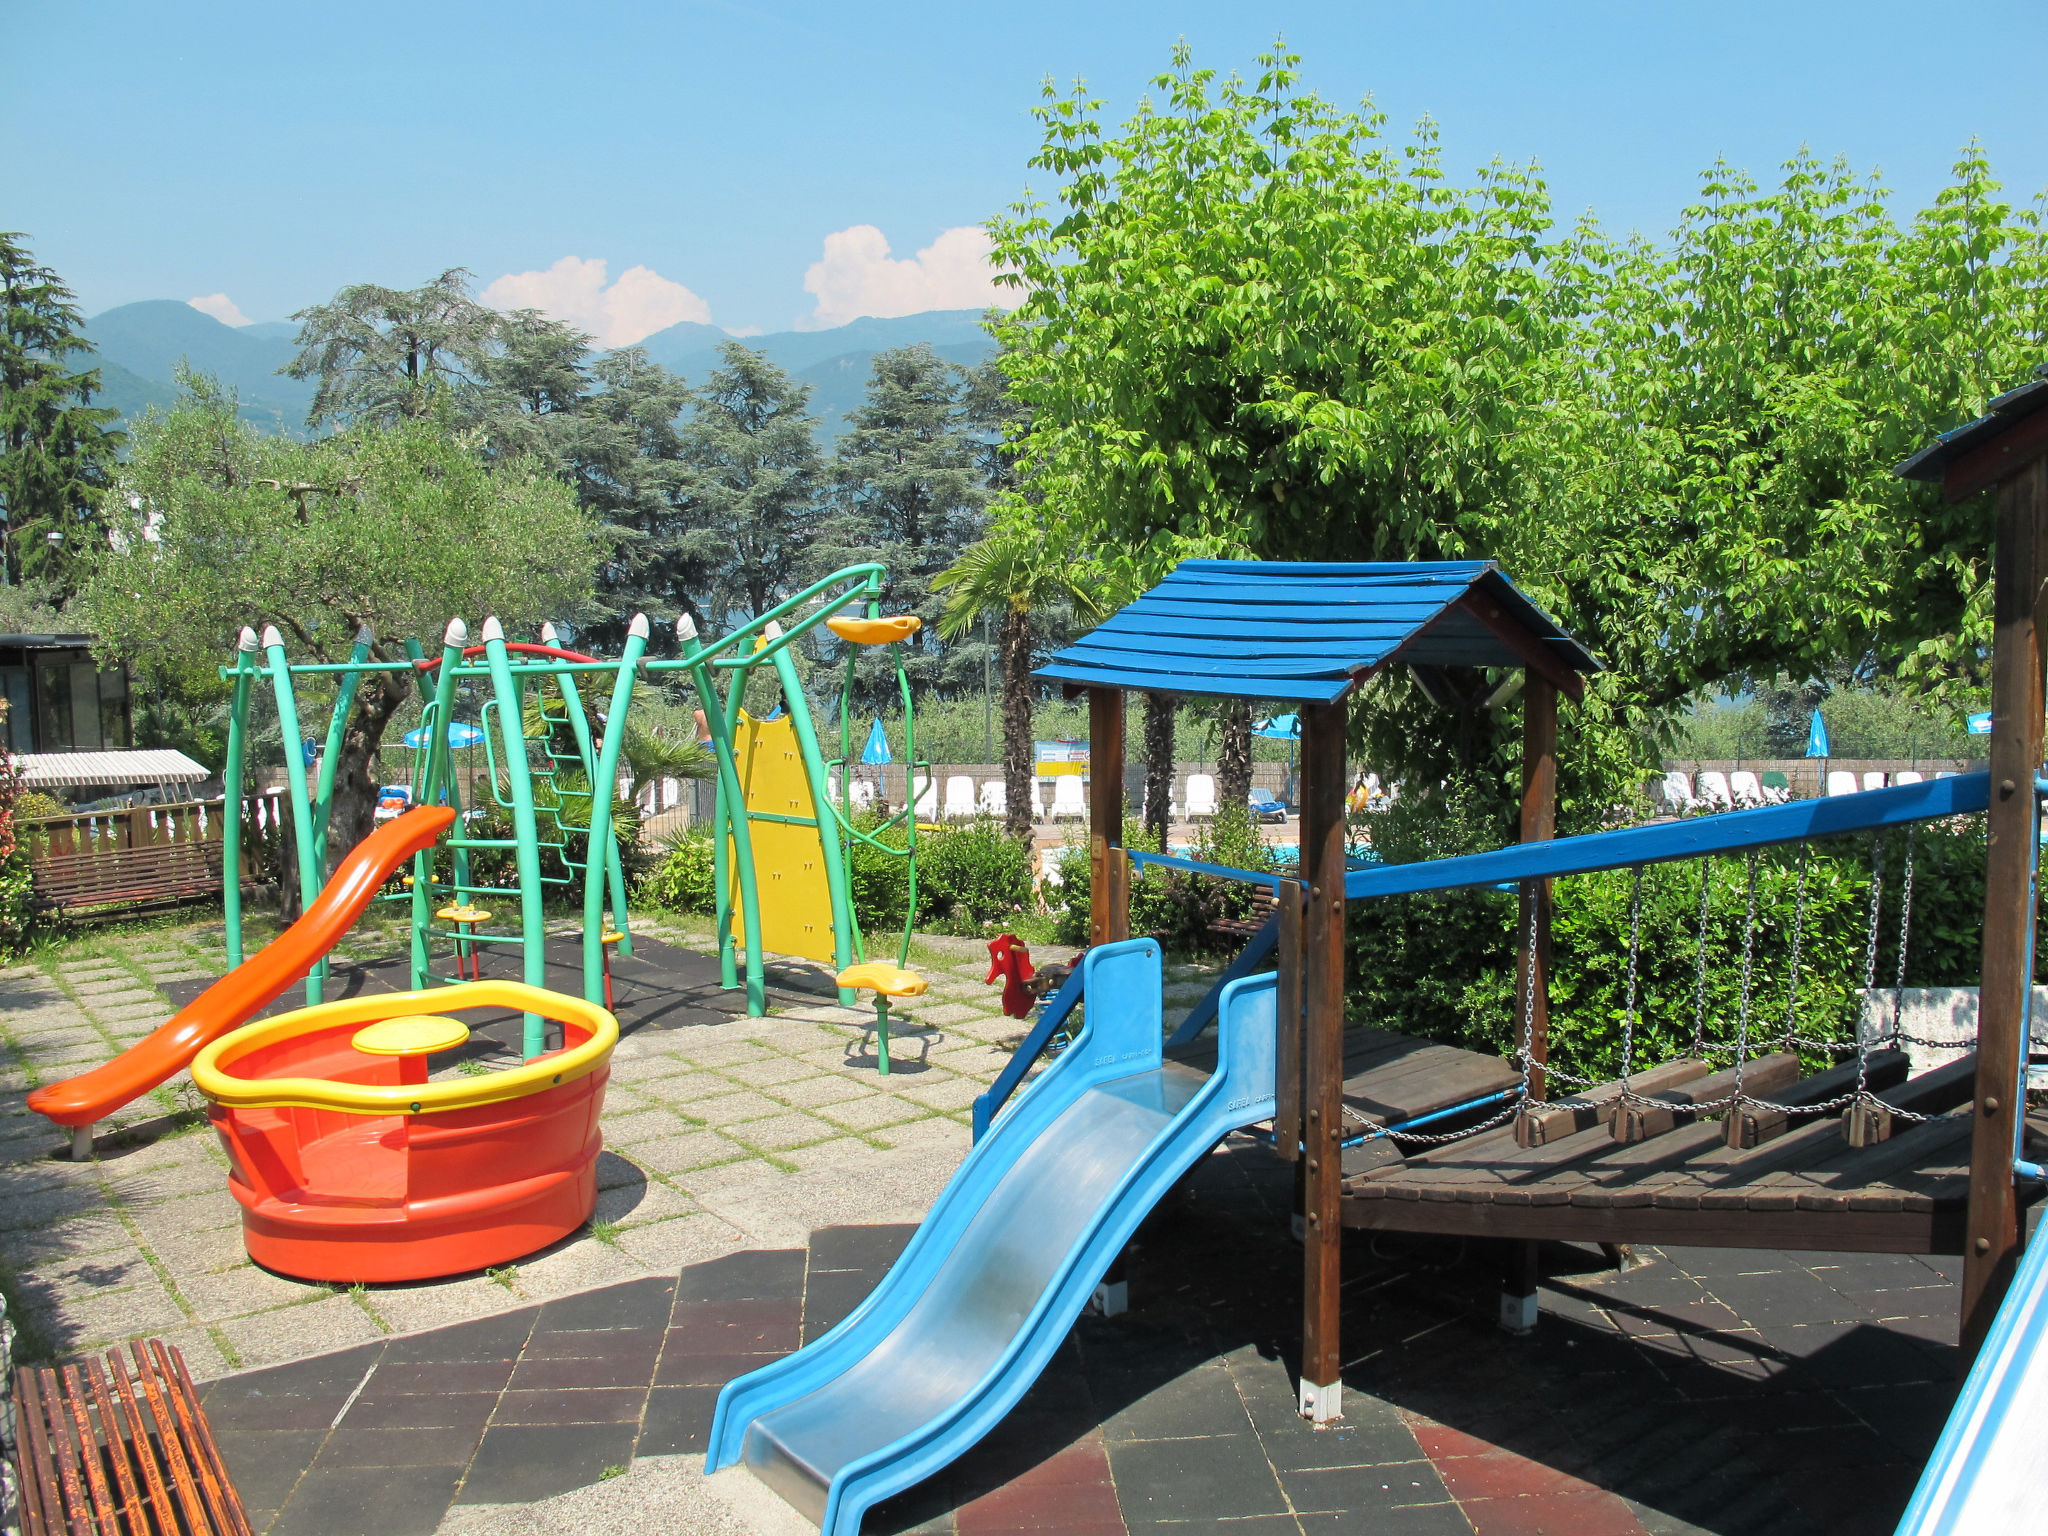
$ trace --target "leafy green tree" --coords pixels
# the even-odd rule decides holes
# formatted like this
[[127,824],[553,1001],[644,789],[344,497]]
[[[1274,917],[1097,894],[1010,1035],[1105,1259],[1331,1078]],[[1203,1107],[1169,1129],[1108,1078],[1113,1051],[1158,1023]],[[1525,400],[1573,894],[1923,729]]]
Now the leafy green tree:
[[0,587],[43,575],[54,580],[58,599],[69,589],[79,554],[93,542],[92,515],[124,437],[107,426],[119,412],[90,404],[101,383],[97,369],[73,370],[69,361],[92,350],[78,331],[83,319],[56,273],[34,261],[20,233],[0,232]]
[[[2048,340],[2040,211],[2015,217],[1974,148],[1934,204],[1901,229],[1876,182],[1799,155],[1769,191],[1717,166],[1669,242],[1608,242],[1590,221],[1560,233],[1534,171],[1493,164],[1462,187],[1447,180],[1429,127],[1396,147],[1375,113],[1342,111],[1299,88],[1296,58],[1275,49],[1253,83],[1195,68],[1183,48],[1150,102],[1114,135],[1085,91],[1046,100],[1037,166],[1058,178],[1058,211],[1029,202],[993,224],[996,259],[1023,293],[1001,330],[1003,367],[1030,422],[1017,471],[1097,549],[1141,549],[1168,535],[1184,552],[1320,559],[1497,558],[1612,668],[1567,720],[1560,776],[1568,825],[1609,815],[1691,698],[1757,676],[1846,666],[1931,687],[1974,688],[1986,629],[1986,502],[1951,509],[1890,473],[1908,451],[2025,376]],[[1518,706],[1499,704],[1499,677],[1452,668],[1427,695],[1399,672],[1373,683],[1354,704],[1355,739],[1376,766],[1417,786],[1482,779],[1504,829],[1517,770]]]
[[[404,418],[387,427],[363,422],[314,443],[260,435],[235,418],[235,400],[204,379],[190,379],[177,407],[138,426],[133,452],[103,504],[112,536],[85,589],[105,653],[127,659],[143,686],[186,698],[217,699],[223,691],[216,668],[231,659],[238,629],[276,624],[296,661],[343,662],[364,626],[374,634],[377,660],[401,659],[408,636],[432,648],[452,616],[474,625],[493,613],[514,630],[577,615],[589,602],[604,540],[569,488],[535,459],[490,460],[473,433],[457,433],[437,418]],[[367,674],[358,691],[338,761],[330,847],[338,858],[369,831],[379,777],[376,757],[390,722],[417,697],[410,672]],[[321,692],[308,682],[302,726],[316,734]]]
[[1020,520],[997,524],[984,538],[966,547],[949,567],[933,576],[930,589],[945,602],[939,626],[944,636],[963,634],[992,614],[996,618],[1002,677],[1001,712],[1007,831],[1018,839],[1030,836],[1033,759],[1032,706],[1036,690],[1031,674],[1034,657],[1034,628],[1051,609],[1064,605],[1083,623],[1098,623],[1110,609],[1099,600],[1100,576],[1066,558],[1049,558],[1040,529]]
[[487,376],[502,329],[502,316],[471,297],[469,272],[453,267],[420,288],[405,291],[367,282],[343,288],[331,302],[301,310],[290,317],[300,323],[297,358],[283,370],[292,378],[320,381],[308,415],[308,426],[362,422],[384,425],[430,415],[445,395],[465,402]]
[[981,680],[981,654],[949,658],[940,642],[945,602],[935,595],[933,583],[981,530],[986,501],[984,446],[968,413],[968,382],[962,371],[921,343],[876,354],[864,403],[848,417],[850,430],[839,440],[835,508],[830,534],[853,557],[882,560],[888,567],[888,603],[891,611],[918,613],[925,627],[906,648],[906,666],[915,689],[950,690]]
[[822,465],[808,407],[809,391],[760,353],[733,341],[721,347],[722,366],[691,396],[695,413],[680,430],[680,457],[685,473],[675,501],[681,518],[680,567],[701,556],[710,561],[708,591],[694,597],[679,593],[679,605],[715,632],[726,628],[729,614],[757,615],[788,594],[804,565],[814,511],[822,489]]

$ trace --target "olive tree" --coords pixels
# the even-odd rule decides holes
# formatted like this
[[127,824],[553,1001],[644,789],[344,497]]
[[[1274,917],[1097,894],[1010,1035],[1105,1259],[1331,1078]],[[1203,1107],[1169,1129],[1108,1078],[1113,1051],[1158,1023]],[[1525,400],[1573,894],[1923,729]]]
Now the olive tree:
[[[360,423],[313,443],[263,435],[236,419],[234,399],[203,378],[189,378],[174,409],[145,418],[103,512],[111,534],[86,587],[104,653],[126,659],[145,688],[185,697],[220,697],[219,665],[231,659],[240,627],[277,625],[295,661],[347,661],[360,630],[370,630],[378,660],[401,659],[407,637],[421,638],[431,652],[451,616],[475,624],[494,613],[513,631],[579,615],[590,602],[603,539],[571,489],[538,461],[490,459],[476,440],[433,417],[401,418],[386,426]],[[338,857],[369,831],[374,810],[378,753],[388,725],[417,693],[409,673],[368,674],[357,693],[338,758],[329,847]]]

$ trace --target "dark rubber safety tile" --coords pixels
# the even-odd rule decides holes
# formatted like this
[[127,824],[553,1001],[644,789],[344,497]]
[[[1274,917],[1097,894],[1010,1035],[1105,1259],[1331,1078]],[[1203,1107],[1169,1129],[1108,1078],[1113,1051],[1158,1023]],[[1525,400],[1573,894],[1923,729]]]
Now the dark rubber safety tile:
[[719,1386],[782,1358],[781,1354],[720,1355],[698,1354],[682,1349],[664,1351],[653,1379],[656,1386]]
[[363,1398],[415,1395],[498,1393],[508,1382],[516,1362],[512,1356],[485,1361],[445,1361],[383,1360],[364,1388]]
[[457,1503],[529,1503],[597,1482],[607,1467],[630,1465],[638,1426],[627,1423],[536,1426],[494,1426],[486,1432],[463,1482]]
[[663,1346],[664,1354],[679,1350],[689,1354],[724,1355],[759,1353],[785,1353],[797,1347],[801,1308],[795,1299],[736,1299],[731,1301],[678,1304]]
[[448,1507],[462,1472],[459,1467],[390,1468],[369,1476],[356,1469],[315,1470],[304,1477],[266,1536],[427,1536],[435,1530]]
[[1478,1536],[1647,1536],[1645,1529],[1625,1500],[1603,1490],[1584,1489],[1478,1501],[1460,1501],[1459,1508]]
[[481,1362],[517,1358],[531,1334],[539,1308],[529,1308],[391,1340],[384,1346],[386,1362]]
[[660,1329],[666,1322],[675,1299],[676,1279],[664,1275],[619,1283],[543,1304],[534,1330],[536,1339],[551,1333],[624,1329]]
[[468,1462],[484,1429],[482,1424],[464,1427],[418,1429],[356,1428],[344,1426],[328,1436],[315,1461],[313,1470],[322,1471],[345,1468],[387,1469],[450,1466],[459,1468]]
[[510,1391],[543,1391],[629,1387],[645,1387],[653,1378],[656,1358],[652,1352],[625,1358],[588,1358],[521,1360],[507,1382]]
[[709,1435],[719,1390],[716,1386],[657,1387],[648,1393],[635,1455],[700,1454],[708,1450]]
[[1131,1442],[1110,1445],[1109,1455],[1126,1520],[1132,1524],[1180,1519],[1215,1519],[1283,1513],[1288,1509],[1281,1488],[1256,1436],[1248,1432],[1237,1436]]
[[327,1434],[326,1430],[265,1432],[243,1430],[225,1431],[215,1424],[216,1439],[231,1479],[246,1506],[281,1507],[314,1459]]
[[[663,1325],[629,1328],[543,1332],[537,1330],[521,1354],[522,1363],[540,1360],[593,1359],[632,1360],[644,1357],[650,1361],[659,1352],[665,1333]],[[665,1319],[668,1309],[665,1302],[663,1312]]]
[[1213,1362],[1160,1384],[1117,1410],[1103,1421],[1103,1435],[1112,1442],[1242,1434],[1251,1422],[1230,1371]]
[[861,1271],[879,1275],[893,1265],[916,1231],[915,1226],[907,1224],[877,1224],[873,1225],[828,1227],[812,1232],[809,1253],[809,1272],[814,1279],[822,1271]]
[[470,1428],[480,1432],[489,1420],[499,1397],[496,1392],[442,1393],[407,1393],[373,1396],[367,1392],[350,1405],[336,1428],[349,1430],[394,1429]]
[[1360,1512],[1382,1513],[1400,1505],[1448,1503],[1450,1497],[1434,1467],[1425,1460],[1368,1467],[1322,1468],[1280,1473],[1282,1485],[1295,1511],[1305,1513]]
[[805,1252],[800,1249],[780,1250],[748,1250],[683,1268],[676,1282],[675,1306],[679,1309],[694,1303],[746,1300],[802,1300],[805,1274]]
[[1359,1511],[1304,1513],[1298,1516],[1300,1530],[1307,1536],[1473,1536],[1473,1527],[1456,1503],[1445,1503],[1399,1506],[1376,1512]]
[[637,1423],[646,1400],[647,1388],[638,1387],[535,1391],[508,1390],[500,1400],[492,1419],[492,1425],[555,1425]]

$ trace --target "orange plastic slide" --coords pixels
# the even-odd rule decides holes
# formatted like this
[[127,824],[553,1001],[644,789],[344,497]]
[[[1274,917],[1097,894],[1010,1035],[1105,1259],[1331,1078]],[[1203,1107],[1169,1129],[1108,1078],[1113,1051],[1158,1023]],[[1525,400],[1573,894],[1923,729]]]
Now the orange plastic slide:
[[455,811],[445,806],[425,806],[411,810],[377,828],[348,854],[313,904],[284,933],[201,994],[158,1029],[109,1062],[79,1076],[39,1088],[28,1096],[28,1107],[60,1125],[74,1128],[94,1123],[185,1069],[204,1046],[244,1023],[302,978],[350,929],[396,868],[438,839],[453,823]]

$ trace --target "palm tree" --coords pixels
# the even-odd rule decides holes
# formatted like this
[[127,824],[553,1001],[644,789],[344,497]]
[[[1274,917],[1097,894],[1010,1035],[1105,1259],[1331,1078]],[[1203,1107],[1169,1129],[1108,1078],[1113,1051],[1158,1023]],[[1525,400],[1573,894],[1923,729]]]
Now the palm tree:
[[955,562],[932,581],[933,590],[947,592],[947,604],[939,626],[942,637],[953,638],[970,631],[985,615],[997,618],[997,645],[1002,673],[1002,730],[1007,832],[1021,841],[1031,834],[1033,688],[1031,678],[1034,616],[1060,603],[1068,604],[1083,623],[1099,623],[1108,612],[1089,568],[1061,550],[1045,530],[1019,521],[998,524],[987,536],[964,549]]

